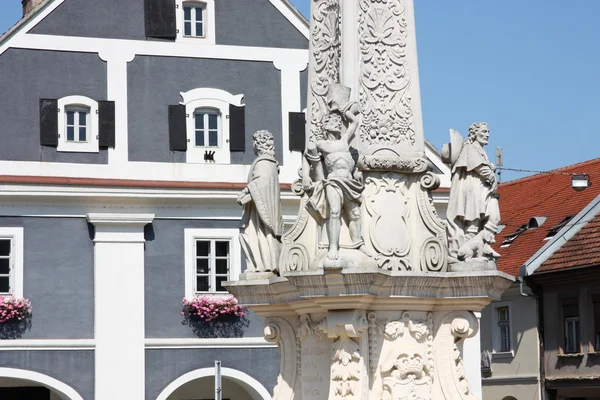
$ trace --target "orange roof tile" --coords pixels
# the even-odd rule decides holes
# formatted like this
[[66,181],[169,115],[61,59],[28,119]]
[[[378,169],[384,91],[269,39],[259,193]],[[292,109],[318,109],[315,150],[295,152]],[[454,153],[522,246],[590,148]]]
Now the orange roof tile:
[[565,243],[547,260],[535,271],[536,273],[580,267],[594,266],[600,264],[600,214],[597,215],[577,232],[574,236]]
[[[538,250],[547,243],[545,239],[549,229],[560,223],[567,216],[573,216],[577,214],[600,193],[600,158],[557,169],[549,173],[539,174],[501,184],[499,188],[500,198],[501,224],[506,226],[496,237],[497,243],[493,246],[502,256],[498,261],[499,270],[518,277],[520,267]],[[520,226],[527,224],[532,217],[548,217],[541,227],[527,230],[519,235],[508,247],[500,248],[506,236],[516,231]],[[590,175],[591,186],[584,190],[579,192],[571,188],[571,179],[570,174],[585,173]]]

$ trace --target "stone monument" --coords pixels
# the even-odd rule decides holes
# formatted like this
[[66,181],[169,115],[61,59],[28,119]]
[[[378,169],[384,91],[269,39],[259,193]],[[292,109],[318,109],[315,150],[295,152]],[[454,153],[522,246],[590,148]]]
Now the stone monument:
[[500,220],[498,187],[498,183],[495,176],[495,166],[489,162],[487,155],[483,147],[488,144],[489,136],[489,129],[487,124],[483,122],[478,122],[470,125],[468,137],[463,141],[461,135],[454,130],[450,131],[451,143],[444,146],[442,153],[444,161],[450,164],[452,173],[452,182],[447,213],[450,270],[462,270],[495,269],[496,265],[494,259],[501,256],[491,248],[490,244],[495,242],[495,238]]
[[293,227],[283,234],[277,276],[255,279],[252,271],[225,285],[238,300],[266,319],[265,338],[280,347],[280,373],[274,393],[274,400],[340,399],[357,400],[463,400],[475,398],[466,376],[478,376],[480,351],[475,351],[474,365],[463,364],[463,342],[479,332],[477,313],[509,287],[513,278],[494,269],[449,271],[449,253],[446,222],[439,219],[431,200],[431,192],[440,185],[425,154],[420,105],[413,6],[412,0],[311,0],[311,25],[307,138],[301,177],[291,188],[301,199],[298,216]]
[[248,184],[238,196],[238,203],[243,206],[244,210],[240,226],[240,243],[245,255],[247,265],[246,274],[241,278],[267,278],[277,274],[281,247],[280,241],[283,230],[283,223],[280,197],[279,172],[278,163],[275,158],[274,141],[273,135],[267,131],[257,131],[253,136],[253,146],[256,158],[250,168],[248,179]]

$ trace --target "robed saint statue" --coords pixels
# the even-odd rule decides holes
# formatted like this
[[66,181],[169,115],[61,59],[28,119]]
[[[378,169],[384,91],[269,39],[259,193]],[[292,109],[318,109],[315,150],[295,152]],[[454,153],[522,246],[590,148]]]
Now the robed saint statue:
[[279,257],[281,249],[281,236],[283,232],[283,224],[280,198],[279,169],[278,163],[274,156],[274,137],[269,131],[258,131],[253,136],[253,146],[256,158],[250,168],[247,187],[238,195],[238,203],[244,207],[243,215],[240,227],[240,242],[247,259],[247,268],[246,273],[269,272],[277,273]]

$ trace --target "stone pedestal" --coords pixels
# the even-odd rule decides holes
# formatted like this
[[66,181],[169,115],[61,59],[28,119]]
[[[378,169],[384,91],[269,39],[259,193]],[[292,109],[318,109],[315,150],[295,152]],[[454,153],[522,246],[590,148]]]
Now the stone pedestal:
[[478,318],[473,314],[501,295],[514,279],[499,271],[422,273],[418,272],[392,272],[369,267],[350,269],[325,269],[318,271],[288,273],[283,277],[261,280],[230,282],[226,284],[228,290],[258,314],[266,318],[265,338],[278,345],[280,353],[280,375],[274,393],[274,400],[317,400],[338,399],[385,400],[475,399],[469,388],[461,358],[462,341],[478,332]]

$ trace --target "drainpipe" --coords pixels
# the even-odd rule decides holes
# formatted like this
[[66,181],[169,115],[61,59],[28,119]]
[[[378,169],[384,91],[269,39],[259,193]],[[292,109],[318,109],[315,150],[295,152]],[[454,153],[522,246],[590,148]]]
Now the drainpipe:
[[544,351],[545,347],[544,308],[543,288],[540,286],[534,283],[530,276],[525,276],[523,277],[519,277],[521,288],[521,295],[526,296],[531,296],[524,293],[522,290],[523,281],[532,291],[534,296],[537,300],[537,317],[538,327],[539,349],[539,353],[540,383],[539,381],[541,400],[549,400],[545,388],[545,353]]

